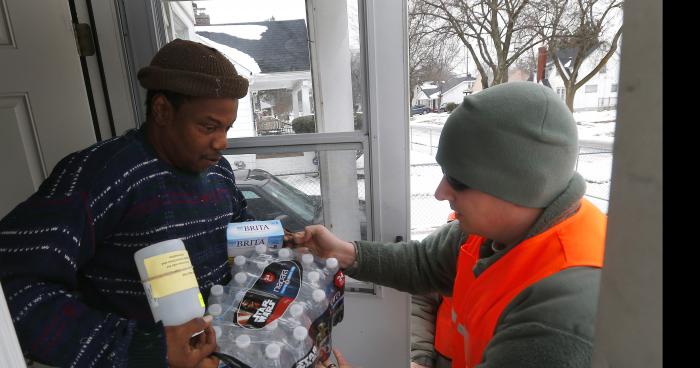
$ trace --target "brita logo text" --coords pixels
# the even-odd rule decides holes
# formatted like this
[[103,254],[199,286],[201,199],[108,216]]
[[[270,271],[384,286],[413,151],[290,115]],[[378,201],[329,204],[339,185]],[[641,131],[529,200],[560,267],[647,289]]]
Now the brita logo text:
[[261,231],[268,230],[271,228],[267,225],[263,224],[259,225],[244,225],[243,227],[244,231]]
[[254,321],[257,323],[264,323],[269,317],[272,313],[276,304],[273,300],[266,299],[257,310],[253,316]]
[[265,240],[263,239],[248,239],[244,240],[237,240],[235,244],[236,247],[244,247],[255,246],[259,244],[265,244]]

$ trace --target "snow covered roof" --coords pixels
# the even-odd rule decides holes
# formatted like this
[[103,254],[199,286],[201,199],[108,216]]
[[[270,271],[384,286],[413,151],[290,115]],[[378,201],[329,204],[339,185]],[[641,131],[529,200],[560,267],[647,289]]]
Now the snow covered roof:
[[464,76],[454,77],[450,79],[443,83],[441,87],[436,85],[432,82],[424,83],[420,88],[423,93],[430,99],[437,99],[441,92],[444,96],[444,94],[466,81],[474,81],[477,79],[470,75]]
[[241,51],[231,47],[214,42],[207,38],[199,36],[201,42],[215,48],[230,59],[233,62],[246,69],[248,73],[246,73],[242,70],[237,70],[238,73],[242,75],[258,74],[262,71],[256,61],[249,55]]
[[271,21],[214,25],[202,27],[196,27],[195,31],[200,36],[220,44],[240,51],[252,57],[259,67],[261,73],[269,73],[310,70],[310,66],[308,42],[306,23],[304,19]]

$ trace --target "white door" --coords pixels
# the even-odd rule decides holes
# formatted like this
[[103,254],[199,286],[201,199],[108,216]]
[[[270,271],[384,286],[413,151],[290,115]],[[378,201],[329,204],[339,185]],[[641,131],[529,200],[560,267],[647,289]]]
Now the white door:
[[60,159],[69,153],[85,147],[95,142],[95,138],[85,86],[75,40],[68,0],[0,0],[0,171],[4,176],[0,192],[0,218],[35,191]]

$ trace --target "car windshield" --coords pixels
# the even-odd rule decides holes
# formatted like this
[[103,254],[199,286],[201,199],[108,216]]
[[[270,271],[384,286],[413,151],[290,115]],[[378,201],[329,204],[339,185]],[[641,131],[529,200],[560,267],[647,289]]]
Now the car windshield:
[[309,223],[312,223],[315,215],[315,209],[313,200],[308,196],[302,192],[277,178],[272,176],[263,186],[267,192],[290,207],[292,211],[300,215],[303,219]]

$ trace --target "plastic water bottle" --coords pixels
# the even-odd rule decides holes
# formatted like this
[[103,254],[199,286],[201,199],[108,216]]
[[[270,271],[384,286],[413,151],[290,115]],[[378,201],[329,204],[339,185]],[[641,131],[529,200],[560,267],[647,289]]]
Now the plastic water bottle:
[[292,258],[293,254],[293,252],[288,248],[281,248],[278,252],[278,257],[282,260],[289,260]]
[[296,302],[291,304],[288,310],[289,312],[289,317],[285,320],[287,320],[291,328],[295,328],[301,326],[307,328],[309,328],[311,324],[311,321],[305,312],[307,312],[303,302]]
[[281,348],[278,343],[272,342],[265,347],[265,351],[263,365],[264,368],[281,368],[282,366],[280,360]]
[[238,271],[234,276],[234,282],[236,287],[241,288],[245,287],[246,283],[248,279],[248,275],[244,272],[242,271]]
[[220,317],[223,311],[221,304],[212,304],[207,308],[207,313],[216,319],[216,318]]
[[333,257],[326,259],[325,263],[325,267],[324,269],[329,275],[333,275],[337,272],[339,264],[337,258]]
[[318,312],[313,315],[321,315],[328,307],[328,300],[326,300],[326,294],[324,290],[320,289],[315,289],[312,293],[313,304],[310,308]]
[[314,258],[312,254],[308,253],[301,255],[301,260],[304,270],[310,270],[313,268],[314,262]]
[[251,336],[245,333],[241,333],[240,335],[236,336],[235,341],[236,350],[234,355],[241,360],[245,362],[254,363],[260,360],[259,352],[253,347],[251,343]]
[[235,257],[234,256],[233,263],[232,273],[243,271],[247,261],[247,258],[243,255],[239,255]]
[[223,301],[224,297],[223,292],[224,294],[224,289],[222,285],[216,284],[210,288],[209,305],[216,304],[221,304]]
[[298,326],[293,329],[291,345],[292,351],[292,355],[295,362],[305,358],[312,348],[313,347],[313,343],[309,337],[308,330],[305,326]]
[[317,271],[310,271],[305,273],[305,281],[310,284],[313,288],[318,288],[320,284],[321,276],[321,274]]

